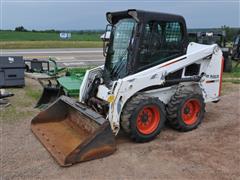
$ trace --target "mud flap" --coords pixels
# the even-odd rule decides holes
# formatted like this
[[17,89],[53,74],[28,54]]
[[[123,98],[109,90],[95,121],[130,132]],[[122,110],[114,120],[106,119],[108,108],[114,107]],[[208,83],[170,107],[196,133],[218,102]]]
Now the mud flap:
[[31,128],[33,132],[39,140],[61,166],[69,166],[76,163],[90,160],[98,158],[104,157],[113,153],[116,149],[115,137],[111,129],[109,122],[100,115],[94,111],[90,109],[70,98],[66,96],[61,96],[55,103],[51,104],[48,108],[41,112],[35,117],[33,119],[31,123]]
[[64,92],[62,87],[55,87],[49,86],[45,86],[43,89],[42,96],[41,94],[40,98],[35,106],[35,108],[45,109],[43,108],[45,108],[50,104],[56,100],[62,95],[65,95],[65,92]]

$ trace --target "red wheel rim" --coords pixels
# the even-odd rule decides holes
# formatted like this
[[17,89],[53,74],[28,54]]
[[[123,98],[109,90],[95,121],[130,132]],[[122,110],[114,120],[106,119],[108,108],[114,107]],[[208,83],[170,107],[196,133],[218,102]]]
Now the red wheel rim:
[[182,109],[182,120],[183,120],[185,124],[190,125],[194,125],[192,124],[196,123],[197,119],[198,119],[201,108],[201,106],[199,100],[195,99],[191,99],[187,101],[186,101],[183,106]]
[[157,128],[159,124],[160,120],[160,115],[159,108],[155,105],[150,105],[152,106],[147,106],[141,109],[139,113],[138,112],[137,121],[137,128],[140,133],[147,135],[153,133]]

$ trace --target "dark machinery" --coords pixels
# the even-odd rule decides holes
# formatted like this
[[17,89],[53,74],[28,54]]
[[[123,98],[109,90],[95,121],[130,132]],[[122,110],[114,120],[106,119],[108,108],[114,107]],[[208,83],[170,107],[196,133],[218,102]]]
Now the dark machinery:
[[15,87],[21,87],[25,86],[25,81],[24,77],[25,65],[22,56],[0,56],[0,88]]
[[47,60],[32,59],[30,60],[28,59],[24,60],[26,68],[26,72],[31,73],[44,73],[50,76],[54,76],[61,72],[62,71],[66,69],[64,68],[59,68],[55,60],[51,58],[50,58]]
[[232,70],[232,62],[230,57],[229,59],[230,53],[230,48],[226,47],[226,35],[225,31],[220,31],[222,32],[189,32],[188,34],[189,38],[189,42],[196,42],[201,44],[205,44],[209,45],[214,44],[218,44],[220,47],[223,53],[224,59],[224,72],[231,72]]
[[236,68],[240,62],[240,35],[237,35],[234,39],[233,43],[233,47],[231,51],[232,51],[231,54],[232,60],[233,60],[237,61]]
[[6,98],[14,96],[14,94],[10,92],[5,92],[5,90],[4,89],[0,89],[0,108],[9,106],[10,104],[8,99],[6,99]]

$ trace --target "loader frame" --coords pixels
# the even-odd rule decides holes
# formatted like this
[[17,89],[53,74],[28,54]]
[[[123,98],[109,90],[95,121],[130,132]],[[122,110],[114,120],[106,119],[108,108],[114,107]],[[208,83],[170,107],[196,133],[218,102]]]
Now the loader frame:
[[[202,45],[195,43],[190,43],[186,54],[180,57],[171,60],[148,69],[113,82],[111,89],[109,89],[104,85],[100,85],[98,89],[97,97],[105,101],[109,101],[109,111],[107,118],[110,122],[113,131],[116,135],[120,128],[121,112],[126,102],[133,96],[138,93],[147,94],[151,96],[156,96],[166,104],[167,104],[170,98],[180,85],[185,86],[193,90],[195,89],[202,94],[205,102],[211,102],[218,101],[220,97],[222,72],[223,64],[222,52],[217,45]],[[103,70],[103,66],[101,66],[87,71],[80,89],[79,101],[83,103],[89,90],[90,84],[96,76],[101,77]],[[175,85],[163,88],[167,82],[166,77],[171,73],[173,73],[183,68],[181,79],[175,79]],[[185,74],[186,68],[193,64],[199,64],[200,69],[198,73],[191,76],[186,76]],[[148,90],[145,89],[151,87],[160,87],[153,91],[152,89]],[[181,80],[189,83],[181,84]],[[190,80],[185,78],[192,78]]]
[[105,48],[107,53],[105,65],[87,70],[80,87],[79,103],[63,95],[45,110],[41,112],[32,120],[31,127],[34,133],[59,163],[64,166],[109,155],[116,150],[115,137],[120,130],[120,126],[136,142],[145,142],[153,140],[161,131],[166,120],[176,129],[182,131],[189,131],[195,129],[203,120],[206,102],[217,102],[220,98],[222,74],[224,58],[221,49],[216,45],[203,45],[195,43],[188,44],[184,18],[180,16],[161,13],[132,10],[117,12],[107,13],[107,19],[112,27],[109,43]]
[[[107,50],[105,65],[87,71],[80,88],[79,101],[88,105],[88,100],[93,96],[99,102],[103,101],[103,104],[109,103],[108,112],[105,116],[110,122],[113,131],[116,135],[120,128],[121,114],[125,103],[132,97],[137,94],[145,94],[157,97],[163,102],[167,104],[172,95],[176,92],[178,88],[183,86],[198,92],[203,96],[205,102],[218,101],[220,95],[223,64],[223,55],[219,45],[203,45],[195,43],[188,44],[188,38],[185,21],[182,16],[169,14],[143,11],[130,9],[131,10],[116,12],[109,12],[106,14],[108,22],[113,26],[110,38]],[[123,19],[126,19],[124,27],[128,26],[127,21],[131,24],[133,18],[136,23],[133,27],[132,32],[132,36],[125,40],[129,42],[126,52],[125,60],[123,55],[117,58],[116,69],[120,72],[125,71],[124,75],[114,72],[114,66],[111,70],[111,65],[114,52],[113,43],[115,43],[114,34]],[[150,46],[159,42],[153,41],[158,37],[161,43],[156,46]],[[140,65],[143,58],[145,64]],[[120,62],[125,61],[125,66]],[[118,33],[118,41],[121,36]],[[130,29],[123,29],[125,31]]]

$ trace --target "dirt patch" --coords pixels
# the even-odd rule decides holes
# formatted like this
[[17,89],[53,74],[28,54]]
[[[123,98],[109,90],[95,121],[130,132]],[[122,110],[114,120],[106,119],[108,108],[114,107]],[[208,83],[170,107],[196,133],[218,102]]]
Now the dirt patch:
[[207,105],[205,120],[199,128],[193,131],[186,133],[180,133],[167,128],[152,142],[141,144],[132,143],[125,134],[120,133],[117,138],[118,150],[112,155],[108,157],[75,165],[67,168],[60,168],[50,155],[30,131],[30,122],[32,114],[24,118],[20,118],[16,121],[9,123],[5,121],[2,125],[0,130],[1,136],[1,165],[0,172],[2,179],[67,179],[65,180],[74,179],[212,179],[238,179],[240,176],[240,117],[239,101],[240,97],[240,85],[232,84],[224,84],[224,94],[221,101],[217,104],[211,103]]
[[228,94],[233,92],[237,92],[240,93],[240,84],[239,83],[225,82],[222,84],[222,89],[221,94],[223,95]]
[[25,118],[28,119],[38,112],[39,111],[33,108],[35,105],[42,90],[41,86],[40,85],[37,81],[31,79],[25,78],[25,84],[26,84],[24,88],[20,88],[8,89],[7,91],[11,92],[15,94],[12,98],[8,98],[10,103],[11,103],[10,107],[2,109],[0,109],[0,122],[13,123],[20,120]]

